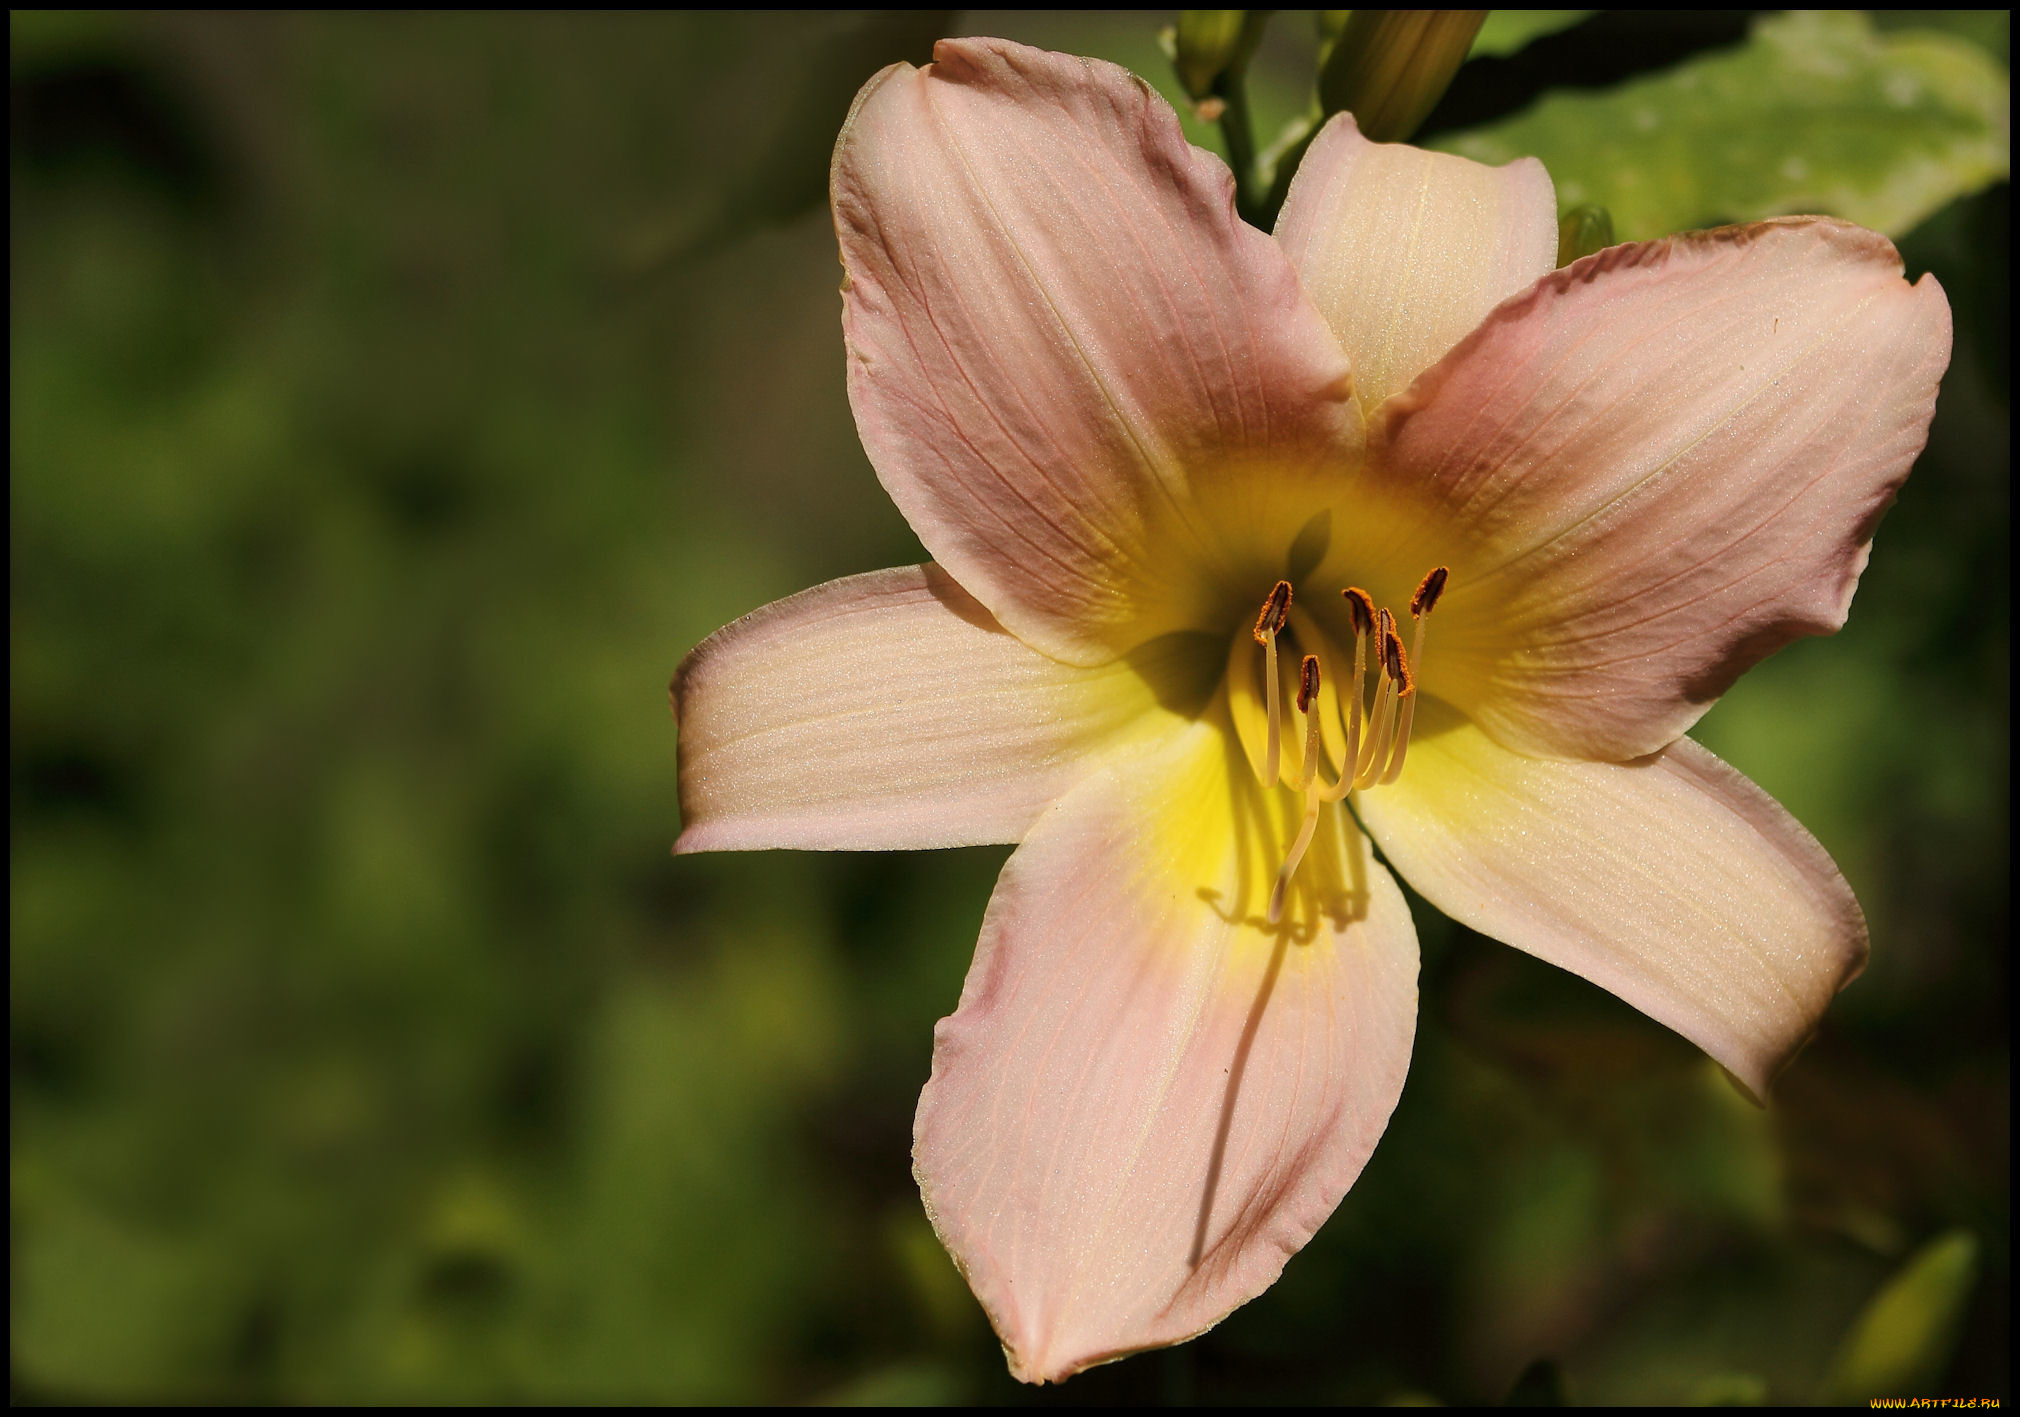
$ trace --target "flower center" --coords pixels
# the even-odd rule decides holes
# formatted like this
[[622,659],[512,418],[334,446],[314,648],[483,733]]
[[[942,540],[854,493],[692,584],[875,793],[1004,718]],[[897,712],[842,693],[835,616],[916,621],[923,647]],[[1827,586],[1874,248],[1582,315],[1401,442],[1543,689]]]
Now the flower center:
[[[1312,617],[1292,609],[1292,586],[1279,580],[1263,601],[1251,637],[1261,649],[1262,705],[1255,705],[1255,654],[1238,638],[1230,652],[1230,690],[1238,733],[1263,788],[1288,787],[1303,799],[1302,822],[1277,876],[1268,905],[1269,922],[1280,922],[1289,885],[1314,836],[1321,806],[1341,802],[1349,793],[1394,783],[1403,769],[1416,706],[1416,677],[1412,666],[1421,662],[1427,620],[1447,583],[1448,569],[1440,565],[1426,574],[1408,603],[1414,625],[1410,650],[1405,652],[1394,615],[1357,586],[1342,591],[1352,636],[1351,673],[1343,673],[1347,659]],[[1285,689],[1290,690],[1303,731],[1286,737]],[[1297,655],[1294,684],[1280,682],[1290,657],[1280,664],[1280,639]],[[1244,731],[1260,717],[1263,736],[1259,758]],[[1330,684],[1324,663],[1330,658],[1334,672]]]

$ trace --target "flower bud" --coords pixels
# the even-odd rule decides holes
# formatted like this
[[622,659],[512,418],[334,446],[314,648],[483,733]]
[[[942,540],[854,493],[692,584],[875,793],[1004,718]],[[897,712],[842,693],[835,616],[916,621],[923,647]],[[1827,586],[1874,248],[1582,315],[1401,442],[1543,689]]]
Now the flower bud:
[[1245,10],[1181,10],[1172,40],[1172,59],[1180,84],[1193,103],[1202,105],[1217,97],[1215,83],[1226,70],[1244,67],[1261,33],[1260,16],[1253,21]]
[[1557,266],[1562,267],[1616,243],[1610,214],[1606,208],[1592,204],[1584,204],[1568,210],[1561,219]]
[[1466,56],[1487,12],[1483,11],[1354,10],[1332,46],[1319,76],[1319,95],[1325,114],[1352,111],[1362,134],[1374,141],[1392,142],[1407,139],[1432,111]]

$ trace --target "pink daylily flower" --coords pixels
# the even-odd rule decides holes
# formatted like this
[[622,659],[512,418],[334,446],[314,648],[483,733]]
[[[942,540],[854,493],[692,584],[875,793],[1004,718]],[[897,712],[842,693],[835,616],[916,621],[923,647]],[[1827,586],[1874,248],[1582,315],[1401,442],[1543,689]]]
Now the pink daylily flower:
[[684,851],[769,847],[888,849],[1012,842],[956,1013],[940,1024],[915,1130],[915,1168],[931,1219],[997,1328],[1016,1376],[1037,1382],[1201,1332],[1268,1286],[1354,1183],[1399,1099],[1415,1032],[1418,944],[1394,871],[1452,918],[1594,981],[1691,1040],[1760,1096],[1867,954],[1862,912],[1826,853],[1776,802],[1683,734],[1744,669],[1792,638],[1841,626],[1878,519],[1922,447],[1951,342],[1948,304],[1932,277],[1910,286],[1885,238],[1828,218],[1793,218],[1613,248],[1556,271],[1554,189],[1534,159],[1496,168],[1363,138],[1343,115],[1310,148],[1273,237],[1236,219],[1228,169],[1185,142],[1171,109],[1117,66],[981,40],[941,42],[929,68],[891,67],[864,87],[835,150],[831,194],[842,256],[849,398],[875,471],[936,561],[832,582],[752,613],[696,648],[675,677]]

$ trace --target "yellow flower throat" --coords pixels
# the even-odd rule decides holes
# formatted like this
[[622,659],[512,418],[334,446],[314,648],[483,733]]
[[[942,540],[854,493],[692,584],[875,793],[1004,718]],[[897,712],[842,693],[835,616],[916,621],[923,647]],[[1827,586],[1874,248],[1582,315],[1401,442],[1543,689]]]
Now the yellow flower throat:
[[[1284,684],[1280,681],[1279,638],[1288,635],[1316,649],[1327,641],[1315,622],[1293,623],[1291,585],[1279,579],[1262,603],[1250,638],[1262,651],[1262,713],[1254,712],[1255,650],[1239,635],[1231,646],[1228,678],[1237,726],[1252,767],[1265,790],[1285,784],[1304,798],[1303,822],[1279,871],[1267,908],[1270,924],[1281,921],[1287,888],[1313,838],[1321,805],[1341,802],[1349,793],[1395,782],[1403,769],[1416,706],[1416,681],[1412,666],[1421,661],[1426,623],[1448,580],[1448,569],[1440,565],[1424,576],[1408,605],[1414,624],[1411,648],[1405,653],[1393,614],[1356,586],[1342,590],[1353,632],[1352,671],[1342,688],[1326,683],[1319,653],[1303,653],[1297,669],[1293,701],[1304,726],[1301,743],[1285,740]],[[1260,746],[1241,730],[1261,718],[1264,731]],[[1337,775],[1328,783],[1321,769],[1322,756],[1338,764]]]

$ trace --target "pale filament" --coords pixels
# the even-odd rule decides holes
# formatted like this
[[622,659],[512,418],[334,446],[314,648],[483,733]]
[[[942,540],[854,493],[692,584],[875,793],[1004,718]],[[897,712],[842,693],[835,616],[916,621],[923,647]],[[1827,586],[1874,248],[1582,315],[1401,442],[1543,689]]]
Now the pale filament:
[[1321,680],[1320,663],[1316,656],[1306,654],[1301,663],[1297,707],[1307,720],[1304,757],[1300,767],[1298,787],[1305,800],[1305,808],[1299,832],[1278,874],[1269,901],[1267,917],[1271,925],[1280,922],[1288,885],[1314,836],[1322,794],[1317,784],[1317,769],[1321,743],[1318,695]]
[[1351,770],[1356,789],[1373,784],[1377,762],[1386,767],[1386,753],[1389,747],[1399,687],[1400,642],[1395,632],[1393,616],[1384,607],[1379,614],[1374,640],[1378,671],[1381,675],[1375,704],[1371,713],[1369,731]]
[[[1365,681],[1369,636],[1377,624],[1372,598],[1358,587],[1350,587],[1341,593],[1348,607],[1354,631],[1353,672],[1345,690],[1338,695],[1346,717],[1346,738],[1343,765],[1352,765],[1358,762],[1363,726],[1363,708],[1361,688]],[[1338,802],[1351,790],[1354,773],[1344,766],[1339,780],[1325,791],[1324,796],[1327,802]]]
[[[1441,595],[1449,574],[1446,567],[1433,568],[1421,582],[1410,603],[1414,624],[1409,663],[1420,666],[1426,626],[1430,612]],[[1393,752],[1386,770],[1379,779],[1381,786],[1395,782],[1401,774],[1413,725],[1417,696],[1412,691],[1404,702]]]
[[1311,787],[1316,777],[1321,746],[1321,731],[1317,702],[1321,679],[1320,662],[1315,655],[1305,655],[1301,663],[1297,707],[1306,720],[1306,733],[1297,789],[1303,791]]
[[1255,640],[1264,646],[1267,731],[1262,780],[1265,788],[1275,787],[1280,780],[1281,720],[1276,637],[1284,626],[1292,598],[1292,590],[1288,582],[1279,580],[1261,607],[1253,633]]
[[[1352,587],[1344,592],[1354,631],[1354,671],[1338,698],[1346,740],[1340,776],[1326,785],[1318,774],[1322,743],[1319,718],[1320,660],[1307,654],[1301,662],[1296,707],[1306,720],[1304,750],[1295,787],[1305,801],[1300,828],[1276,878],[1267,909],[1270,924],[1280,923],[1289,884],[1314,838],[1320,805],[1339,802],[1351,791],[1396,782],[1403,768],[1417,700],[1414,666],[1421,664],[1427,618],[1443,590],[1449,573],[1441,565],[1426,575],[1409,602],[1414,625],[1411,646],[1406,654],[1392,614],[1385,608],[1375,611],[1368,593]],[[1289,604],[1289,585],[1281,581],[1264,605],[1255,633],[1266,652],[1268,728],[1264,785],[1273,787],[1280,779],[1281,715],[1274,640]],[[1363,686],[1371,646],[1379,683],[1363,729]]]

